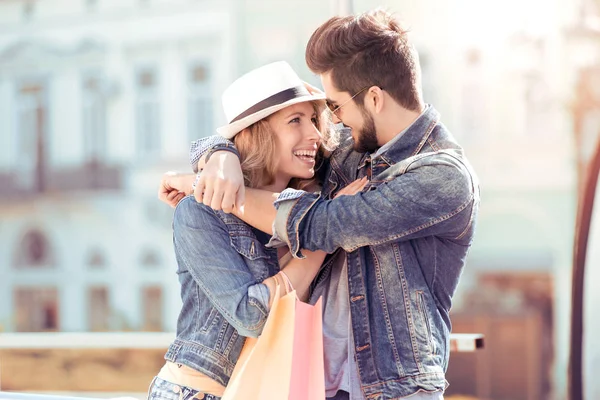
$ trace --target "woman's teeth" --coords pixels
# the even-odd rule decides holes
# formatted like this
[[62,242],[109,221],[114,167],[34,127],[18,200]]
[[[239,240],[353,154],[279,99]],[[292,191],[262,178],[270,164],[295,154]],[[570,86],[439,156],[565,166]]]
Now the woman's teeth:
[[312,150],[302,150],[292,153],[296,156],[301,157],[313,158],[313,160],[316,156],[316,151]]

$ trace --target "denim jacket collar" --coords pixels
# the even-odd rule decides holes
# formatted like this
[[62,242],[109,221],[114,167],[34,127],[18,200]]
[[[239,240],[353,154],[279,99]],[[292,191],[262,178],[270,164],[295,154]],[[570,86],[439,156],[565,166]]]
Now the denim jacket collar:
[[[417,154],[423,147],[429,138],[433,130],[440,120],[440,114],[435,110],[433,106],[429,105],[423,114],[416,119],[415,121],[389,149],[377,157],[383,159],[388,165],[392,165],[400,161]],[[364,161],[361,165],[364,166]]]

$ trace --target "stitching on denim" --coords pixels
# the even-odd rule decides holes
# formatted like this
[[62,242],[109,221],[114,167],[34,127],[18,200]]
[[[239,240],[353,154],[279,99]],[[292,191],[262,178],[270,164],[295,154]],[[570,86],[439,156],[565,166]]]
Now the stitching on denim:
[[[357,252],[354,256],[356,259],[357,271],[361,284],[360,288],[363,293],[366,286],[365,281],[360,263],[360,259]],[[355,281],[350,279],[350,267],[352,264],[350,258],[351,254],[347,252],[346,255],[346,265],[348,276],[348,294],[350,295],[354,288],[354,285],[350,284]],[[354,335],[355,328],[355,324],[360,319],[356,316],[357,312],[353,313],[353,309],[356,309],[356,303],[350,303],[350,310],[351,314],[350,319],[352,330],[352,334]],[[370,329],[365,329],[368,343],[373,343]],[[361,370],[360,363],[357,362],[357,370],[361,376]],[[360,303],[359,307],[366,308],[366,302],[362,302],[364,303]],[[375,358],[374,357],[371,347],[370,354],[371,359]],[[358,312],[358,317],[365,315],[365,313]],[[367,324],[368,327],[368,321]]]
[[461,234],[460,234],[455,238],[453,239],[458,240],[462,239],[466,234],[467,234],[471,227],[474,220],[474,208],[475,204],[473,200],[473,203],[472,210],[470,214],[469,220],[465,228]]
[[434,129],[437,125],[438,124],[438,120],[437,118],[433,120],[432,120],[429,125],[426,132],[421,141],[414,152],[413,151],[412,156],[414,156],[418,154],[421,150],[431,134]]
[[407,375],[403,377],[396,379],[391,379],[380,382],[374,384],[362,385],[363,388],[369,388],[374,387],[381,386],[387,383],[388,382],[401,382],[407,379],[413,379],[416,377],[430,377],[428,376],[435,377],[445,379],[445,374],[442,372],[432,372],[428,373],[420,373],[412,375]]
[[433,274],[431,286],[431,293],[434,293],[435,286],[437,275],[437,241],[435,240],[434,239],[433,244],[434,248],[432,254],[433,252],[434,261]]
[[[200,286],[203,291],[207,296],[213,305],[215,304],[214,299],[209,294],[208,288],[203,283],[199,276],[196,275],[190,268],[190,266],[187,261],[182,259],[182,261],[187,267],[195,282]],[[225,310],[218,310],[221,314],[229,318],[248,330],[255,330],[264,324],[264,320],[263,322],[260,321],[253,325],[246,326],[238,321],[228,312],[224,309]],[[256,306],[251,297],[248,301],[250,305]],[[265,315],[261,307],[257,307],[261,313],[261,314]]]
[[[295,244],[296,244],[297,249],[292,249],[293,251],[292,255],[297,255],[300,251],[299,226],[302,221],[308,212],[321,197],[319,194],[312,202],[312,203],[307,206],[302,214],[297,216],[297,221],[293,227],[293,233],[295,233],[296,240]],[[297,199],[296,203],[292,205],[288,214],[286,221],[286,227],[290,225],[290,217],[292,214],[294,209],[298,204],[302,198],[306,196],[309,193],[305,193]],[[288,245],[289,243],[289,231],[288,233]]]
[[396,342],[394,338],[393,330],[391,326],[391,322],[389,316],[389,312],[385,295],[384,294],[385,292],[383,288],[383,281],[381,277],[381,268],[379,260],[376,254],[371,247],[369,248],[375,264],[375,271],[376,275],[377,283],[380,289],[380,298],[384,311],[386,325],[386,329],[388,334],[388,339],[392,345],[394,357],[396,361],[396,365],[401,365],[401,362],[397,348]]
[[433,340],[433,336],[430,323],[429,318],[427,314],[427,308],[423,296],[424,290],[416,290],[416,294],[417,306],[422,318],[426,328],[426,332],[427,336],[426,339],[428,347],[429,353],[431,355],[435,354]]
[[234,344],[237,340],[239,336],[239,335],[236,329],[233,329],[232,335],[231,336],[225,349],[223,354],[227,356],[230,354]]
[[[218,311],[213,305],[207,319],[204,324],[199,330],[201,332],[209,332],[207,331],[213,327],[213,326],[217,324],[218,318]],[[195,285],[198,289],[199,291],[199,289],[198,285]],[[198,318],[198,323],[200,320],[200,318]]]
[[473,203],[470,215],[469,221],[463,232],[458,236],[454,239],[457,240],[462,239],[467,233],[470,229],[474,221],[475,215],[475,208],[477,196],[476,191],[479,190],[476,186],[476,183],[473,177],[474,176],[471,171],[470,167],[463,163],[464,166],[467,170],[471,179],[471,186],[473,193]]
[[330,162],[331,168],[335,171],[337,176],[341,178],[344,182],[345,185],[348,185],[350,182],[346,177],[343,171],[341,166],[336,159],[332,157]]
[[222,345],[227,328],[230,324],[226,320],[221,322],[221,327],[219,331],[215,345],[215,348],[219,349],[223,346]]
[[415,337],[416,336],[413,317],[412,314],[408,285],[406,281],[404,270],[404,266],[398,245],[393,243],[392,247],[396,261],[398,271],[402,288],[403,301],[406,313],[407,323],[410,333],[410,339],[413,352],[413,356],[416,364],[419,371],[421,371],[422,367],[420,359],[418,355],[418,348]]
[[437,152],[438,150],[439,152],[440,148],[437,144],[435,140],[430,136],[427,141],[433,150]]
[[[200,343],[194,342],[180,338],[176,338],[171,346],[176,345],[180,349],[186,346],[190,349],[193,350],[195,355],[199,355],[203,352],[210,353],[211,357],[225,362],[226,373],[230,373],[234,369],[235,365],[228,360],[220,353],[215,350]],[[168,361],[176,362],[174,357]],[[177,353],[178,355],[179,351],[178,349]]]
[[352,247],[347,250],[349,251],[353,251],[361,247],[371,246],[375,246],[380,244],[387,243],[393,240],[399,239],[435,225],[445,221],[460,213],[462,211],[471,203],[473,196],[470,196],[467,202],[466,202],[460,206],[455,210],[441,217],[436,218],[431,220],[426,223],[414,228],[396,235],[391,236],[376,242],[366,242],[366,244],[360,244]]

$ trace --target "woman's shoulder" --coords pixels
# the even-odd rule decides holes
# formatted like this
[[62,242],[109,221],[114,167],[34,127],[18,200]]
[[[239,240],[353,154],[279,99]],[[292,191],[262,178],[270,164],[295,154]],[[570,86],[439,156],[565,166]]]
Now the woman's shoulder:
[[223,220],[219,217],[218,212],[202,203],[197,202],[193,196],[186,196],[176,206],[173,219],[174,224],[184,225],[190,228],[203,229],[214,227],[224,226],[225,224]]

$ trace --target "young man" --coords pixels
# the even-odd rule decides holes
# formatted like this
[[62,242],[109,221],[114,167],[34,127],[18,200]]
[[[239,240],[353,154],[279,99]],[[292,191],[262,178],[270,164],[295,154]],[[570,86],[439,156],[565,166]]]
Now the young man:
[[[320,195],[289,189],[279,195],[242,188],[237,157],[224,139],[214,137],[197,142],[191,153],[194,166],[206,150],[212,153],[197,181],[195,198],[217,209],[231,210],[248,223],[273,235],[273,241],[286,243],[294,257],[302,257],[301,250],[322,250],[335,254],[322,273],[329,275],[325,288],[316,284],[315,291],[326,296],[325,335],[347,334],[348,346],[326,355],[326,369],[332,372],[327,394],[336,398],[397,399],[441,399],[446,386],[445,371],[448,365],[451,303],[472,241],[479,204],[479,184],[459,145],[440,121],[438,111],[422,101],[418,58],[404,31],[389,13],[374,10],[357,16],[332,18],[316,30],[307,45],[306,60],[310,69],[320,76],[334,119],[351,129],[351,133],[331,155]],[[365,176],[368,180],[366,188],[355,196],[333,197],[340,189]],[[161,185],[161,198],[166,201],[175,198],[171,189],[187,190],[174,177],[166,176]],[[333,315],[337,322],[328,324]]]

